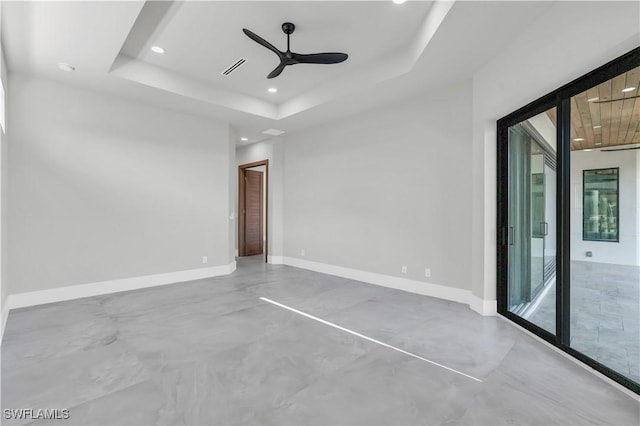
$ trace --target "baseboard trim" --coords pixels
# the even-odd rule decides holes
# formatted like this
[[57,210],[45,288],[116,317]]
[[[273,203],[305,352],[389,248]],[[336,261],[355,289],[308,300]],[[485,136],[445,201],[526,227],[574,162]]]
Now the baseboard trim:
[[[472,306],[473,297],[470,290],[461,289],[430,283],[376,273],[311,261],[287,256],[283,256],[282,259],[283,264],[313,271],[355,280],[363,282],[418,294],[452,301],[465,304]],[[488,303],[486,310],[478,311],[472,307],[476,311],[483,315],[492,315],[489,313],[485,314],[484,312],[490,312],[491,301],[483,301]]]
[[267,262],[271,264],[284,264],[284,260],[283,256],[270,256],[270,254],[267,258]]
[[229,264],[211,267],[129,278],[69,286],[45,290],[13,294],[8,296],[3,314],[11,309],[15,309],[82,298],[120,292],[164,285],[230,274],[236,269],[236,262],[234,261]]
[[[167,273],[69,286],[40,291],[28,292],[9,295],[2,310],[2,320],[0,339],[1,344],[10,310],[20,308],[126,291],[152,287],[230,274],[237,269],[234,261],[226,265]],[[268,264],[282,264],[354,280],[422,295],[439,298],[469,305],[471,309],[485,316],[497,315],[496,300],[484,300],[472,295],[471,291],[430,283],[322,263],[285,256],[268,256]]]
[[484,316],[497,316],[497,300],[488,300],[482,299],[472,294],[471,296],[471,300],[469,305],[472,310]]
[[2,307],[2,316],[1,320],[2,322],[0,332],[0,347],[1,347],[5,329],[6,327],[8,317],[9,313],[8,300],[7,300]]

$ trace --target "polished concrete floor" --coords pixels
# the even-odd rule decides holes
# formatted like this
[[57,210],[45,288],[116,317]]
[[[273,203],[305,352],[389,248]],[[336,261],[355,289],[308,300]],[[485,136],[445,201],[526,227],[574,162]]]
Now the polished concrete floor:
[[[451,424],[478,425],[525,424],[548,425],[608,424],[639,425],[640,403],[498,317],[480,317],[466,306],[285,266],[267,265],[253,259],[240,259],[238,271],[228,276],[11,311],[2,347],[2,408],[68,408],[71,418],[61,424]],[[264,297],[410,353],[403,353],[259,299]]]
[[[589,262],[571,261],[571,314],[570,318],[571,330],[570,346],[581,352],[639,383],[640,383],[640,267]],[[555,312],[556,294],[554,285],[544,296],[538,307],[528,319],[532,322],[555,333]]]

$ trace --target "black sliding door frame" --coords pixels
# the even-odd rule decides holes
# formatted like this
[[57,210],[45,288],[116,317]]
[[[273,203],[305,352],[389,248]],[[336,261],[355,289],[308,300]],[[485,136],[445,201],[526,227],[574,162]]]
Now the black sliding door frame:
[[[570,347],[570,246],[571,230],[570,226],[571,200],[570,196],[571,150],[571,97],[611,79],[640,65],[640,46],[560,88],[536,100],[499,120],[497,124],[497,290],[498,313],[576,358],[636,393],[640,394],[640,385],[626,377],[580,352]],[[508,166],[509,151],[508,134],[510,127],[555,107],[556,111],[557,143],[556,230],[556,331],[554,335],[535,324],[509,311],[508,304],[508,258],[510,239],[509,231]]]
[[[508,253],[512,238],[509,231],[509,197],[508,161],[509,155],[508,146],[509,128],[555,107],[559,110],[559,102],[555,94],[550,94],[499,120],[497,129],[498,139],[497,163],[498,167],[497,174],[497,197],[498,201],[497,212],[498,247],[497,256],[497,307],[498,313],[530,331],[552,344],[556,345],[556,335],[529,321],[509,311],[508,279],[509,275],[508,263],[509,259]],[[559,158],[556,171],[558,183],[561,172]],[[556,188],[557,205],[561,204],[558,189]],[[562,253],[559,251],[560,238],[557,237],[557,253]],[[558,225],[557,230],[562,229]]]

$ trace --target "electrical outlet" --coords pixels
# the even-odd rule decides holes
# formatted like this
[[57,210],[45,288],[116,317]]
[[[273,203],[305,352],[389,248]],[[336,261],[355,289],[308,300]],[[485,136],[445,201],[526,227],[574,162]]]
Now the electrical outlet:
[[431,270],[430,268],[426,268],[425,271],[425,277],[431,277]]
[[305,249],[302,249],[301,252],[301,256],[303,256],[304,258],[305,254]]
[[202,259],[202,263],[204,264],[208,263],[208,258],[207,256],[203,256]]
[[404,275],[405,274],[407,273],[407,267],[406,265],[402,265],[401,271]]

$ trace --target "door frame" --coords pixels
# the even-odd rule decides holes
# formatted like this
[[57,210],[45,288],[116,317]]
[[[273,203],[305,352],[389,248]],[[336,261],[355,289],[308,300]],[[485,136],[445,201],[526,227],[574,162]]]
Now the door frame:
[[238,221],[238,256],[245,256],[246,250],[245,232],[246,226],[245,203],[246,188],[245,181],[245,170],[259,166],[265,166],[265,185],[264,204],[265,214],[264,243],[263,252],[265,263],[268,261],[269,223],[269,206],[268,202],[269,186],[269,159],[258,161],[241,165],[238,166],[238,209],[237,213]]
[[[497,121],[497,233],[496,237],[497,245],[497,285],[496,289],[498,313],[554,345],[558,345],[563,340],[556,338],[561,335],[562,330],[557,329],[552,333],[510,311],[508,305],[509,296],[508,292],[509,270],[509,248],[513,241],[509,227],[509,128],[537,115],[555,107],[558,114],[561,109],[557,96],[552,94],[538,100],[526,107]],[[560,180],[559,163],[556,172],[556,234],[556,257],[560,256],[568,246],[565,246],[565,240],[560,237],[563,230],[558,219],[563,212],[560,200],[564,199],[564,184]],[[558,295],[563,295],[564,281],[560,279],[563,264],[558,258],[556,273],[556,287]],[[562,128],[557,126],[557,162],[560,163],[562,147],[561,142],[565,139],[560,134]],[[556,308],[556,325],[561,324],[564,318],[559,318],[560,309]]]
[[[570,346],[570,241],[571,235],[570,220],[571,206],[570,189],[571,145],[571,97],[613,78],[638,66],[640,62],[640,46],[634,49],[502,118],[497,121],[497,220],[496,224],[497,260],[497,309],[498,313],[608,377],[636,393],[640,395],[640,386],[628,378]],[[556,140],[557,138],[556,232],[556,333],[551,333],[531,322],[510,312],[507,305],[508,295],[508,246],[509,242],[508,227],[508,130],[507,128],[556,106],[557,127]]]

